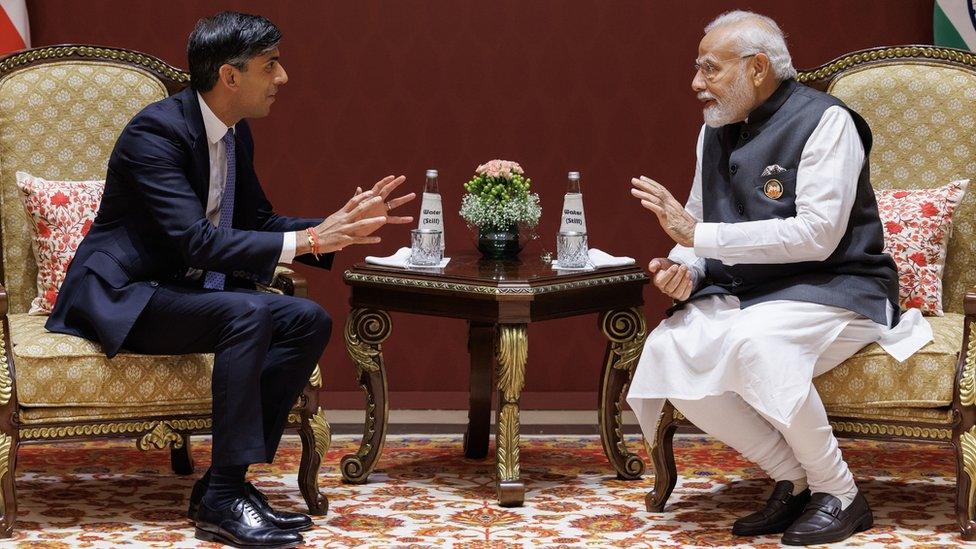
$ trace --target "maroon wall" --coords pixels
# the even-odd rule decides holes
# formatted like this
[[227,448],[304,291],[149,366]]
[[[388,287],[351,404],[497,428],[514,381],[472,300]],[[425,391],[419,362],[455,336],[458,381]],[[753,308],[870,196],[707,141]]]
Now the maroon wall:
[[[386,174],[406,174],[410,188],[419,191],[425,168],[439,168],[446,212],[457,211],[464,183],[478,164],[494,157],[520,161],[543,199],[542,244],[552,247],[566,171],[581,170],[591,246],[641,261],[664,254],[671,245],[650,215],[629,196],[629,177],[645,173],[669,186],[680,199],[686,198],[693,170],[695,139],[701,123],[700,109],[689,88],[702,26],[722,11],[742,7],[773,16],[787,32],[796,67],[809,68],[855,49],[881,45],[932,42],[932,0],[704,1],[537,0],[532,2],[451,0],[386,2],[347,0],[326,2],[47,0],[28,2],[33,44],[84,43],[125,47],[157,55],[172,64],[185,68],[185,38],[197,19],[225,8],[263,14],[283,28],[282,61],[290,76],[268,118],[254,121],[257,167],[269,195],[279,212],[327,216],[359,185],[368,185]],[[594,407],[597,381],[604,346],[594,316],[530,326],[530,350],[526,392],[550,394],[526,404]],[[430,407],[454,406],[467,386],[466,329],[462,322],[394,315],[392,336],[385,347],[391,391],[454,391]],[[341,281],[341,271],[367,254],[384,255],[409,242],[405,227],[385,228],[383,244],[342,251],[331,273],[300,268],[310,277],[312,296],[333,314],[336,328],[324,359],[326,386],[332,391],[356,391],[355,372],[343,349],[341,331],[346,316],[348,292]],[[474,247],[461,220],[454,214],[447,220],[448,252]],[[667,301],[649,289],[647,317],[656,324]],[[346,405],[342,394],[334,394],[332,404]],[[566,392],[584,397],[567,403]]]

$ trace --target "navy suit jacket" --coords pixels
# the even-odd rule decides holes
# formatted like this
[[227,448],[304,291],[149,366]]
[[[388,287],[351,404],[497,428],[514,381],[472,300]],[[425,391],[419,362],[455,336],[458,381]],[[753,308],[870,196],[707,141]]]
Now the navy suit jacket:
[[[146,107],[129,122],[118,139],[109,161],[104,194],[95,220],[68,269],[55,306],[46,325],[48,330],[84,337],[99,342],[109,357],[116,355],[132,327],[160,284],[201,285],[185,277],[190,268],[226,273],[228,286],[253,287],[255,282],[270,283],[282,250],[282,233],[317,225],[323,220],[278,216],[263,191],[253,167],[254,144],[247,122],[241,121],[235,127],[236,179],[233,227],[214,227],[205,215],[209,186],[209,153],[206,133],[196,91],[188,89]],[[296,257],[297,261],[329,269],[334,256],[330,253],[316,260],[311,255]]]

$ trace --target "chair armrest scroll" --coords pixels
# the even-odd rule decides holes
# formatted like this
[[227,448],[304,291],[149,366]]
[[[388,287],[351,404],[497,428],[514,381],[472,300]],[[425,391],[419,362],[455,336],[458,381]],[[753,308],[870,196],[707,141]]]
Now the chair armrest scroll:
[[271,289],[279,291],[285,295],[307,298],[308,296],[307,279],[302,275],[289,268],[279,265],[276,269],[275,275],[270,285]]
[[969,289],[965,295],[964,300],[964,311],[967,316],[976,316],[976,287]]

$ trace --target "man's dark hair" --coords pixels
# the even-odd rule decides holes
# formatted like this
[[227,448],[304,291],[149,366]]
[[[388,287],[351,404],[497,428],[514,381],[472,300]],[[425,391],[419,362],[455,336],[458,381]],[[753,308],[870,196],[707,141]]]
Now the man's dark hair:
[[187,49],[188,65],[191,78],[190,87],[199,92],[206,92],[214,87],[219,77],[219,70],[222,65],[229,64],[243,70],[250,59],[274,49],[281,40],[281,32],[271,21],[264,17],[229,11],[225,11],[198,21],[188,40]]

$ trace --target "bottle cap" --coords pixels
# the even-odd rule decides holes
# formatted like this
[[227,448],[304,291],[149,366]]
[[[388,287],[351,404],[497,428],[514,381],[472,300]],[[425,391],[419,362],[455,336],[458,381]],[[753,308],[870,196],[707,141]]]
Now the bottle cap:
[[434,169],[428,169],[426,172],[426,177],[429,178],[437,178],[438,176],[438,170]]
[[580,180],[580,172],[574,171],[572,171],[568,173],[568,179],[571,180]]

